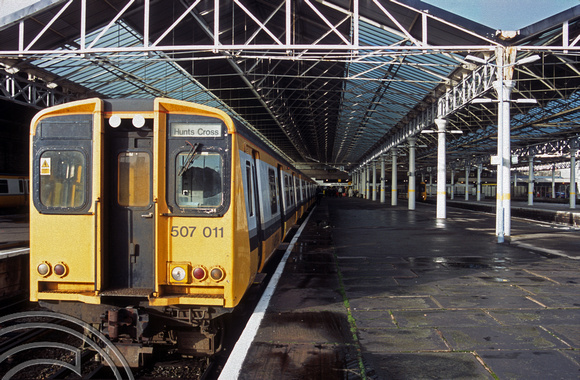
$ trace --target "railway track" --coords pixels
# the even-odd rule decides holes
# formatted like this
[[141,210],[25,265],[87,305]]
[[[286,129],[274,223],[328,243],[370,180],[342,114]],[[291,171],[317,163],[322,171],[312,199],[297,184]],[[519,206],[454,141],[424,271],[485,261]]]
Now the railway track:
[[215,370],[215,361],[211,358],[185,358],[168,352],[158,351],[151,362],[144,368],[130,368],[122,363],[124,359],[112,344],[96,330],[82,322],[61,314],[41,311],[28,311],[0,317],[0,378],[9,379],[135,379],[151,380],[185,378],[203,380],[212,378],[211,372]]
[[[100,332],[91,326],[81,321],[62,314],[40,311],[30,311],[12,314],[0,318],[0,374],[2,378],[13,379],[36,379],[57,378],[64,378],[66,370],[81,378],[134,379],[133,373],[120,353]],[[106,364],[109,373],[103,375],[101,371],[94,370]],[[120,363],[120,367],[115,366]]]

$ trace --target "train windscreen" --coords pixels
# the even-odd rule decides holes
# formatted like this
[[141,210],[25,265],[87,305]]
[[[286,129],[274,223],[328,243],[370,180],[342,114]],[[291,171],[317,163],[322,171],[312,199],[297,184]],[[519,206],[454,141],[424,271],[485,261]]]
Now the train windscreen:
[[220,154],[203,152],[200,154],[194,154],[192,158],[189,153],[181,153],[177,155],[176,170],[176,202],[178,206],[186,208],[191,207],[215,207],[221,205],[223,201],[222,166],[222,159]]

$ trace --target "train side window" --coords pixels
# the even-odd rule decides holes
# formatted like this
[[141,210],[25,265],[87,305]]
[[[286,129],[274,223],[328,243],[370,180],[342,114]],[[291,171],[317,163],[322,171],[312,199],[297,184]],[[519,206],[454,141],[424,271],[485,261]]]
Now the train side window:
[[4,179],[2,180],[0,180],[0,193],[5,194],[9,192],[8,189],[8,180]]
[[150,155],[146,152],[124,152],[118,155],[118,203],[120,206],[141,207],[149,205],[150,201],[150,177],[151,173]]
[[252,183],[253,183],[252,179],[252,175],[251,164],[247,160],[246,165],[246,177],[247,195],[249,211],[249,215],[251,218],[254,214],[253,207],[253,200]]
[[179,207],[213,207],[220,206],[223,202],[223,181],[222,158],[220,154],[204,152],[194,154],[193,159],[188,152],[184,152],[177,155],[176,170],[176,202]]
[[45,151],[40,157],[40,178],[39,189],[40,201],[45,207],[62,208],[77,208],[82,207],[85,201],[86,178],[85,173],[86,164],[84,155],[78,151]]
[[295,203],[295,188],[294,177],[292,177],[292,179],[290,181],[290,201],[291,205],[294,205]]
[[270,202],[272,216],[278,212],[277,198],[277,187],[275,171],[272,169],[268,169],[269,184],[270,194]]

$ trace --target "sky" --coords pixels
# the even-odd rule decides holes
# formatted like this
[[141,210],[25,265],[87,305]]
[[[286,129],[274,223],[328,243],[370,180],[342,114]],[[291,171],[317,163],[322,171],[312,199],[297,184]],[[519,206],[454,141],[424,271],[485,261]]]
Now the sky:
[[580,5],[580,0],[421,0],[424,2],[446,10],[464,17],[471,20],[492,28],[502,30],[518,30],[575,6]]

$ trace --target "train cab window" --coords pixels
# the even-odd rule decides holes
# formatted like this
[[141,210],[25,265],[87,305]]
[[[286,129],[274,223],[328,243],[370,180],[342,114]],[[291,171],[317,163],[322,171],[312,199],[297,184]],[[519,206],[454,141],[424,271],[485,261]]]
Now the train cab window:
[[84,155],[78,151],[45,151],[40,157],[40,178],[39,189],[40,201],[45,207],[56,208],[77,208],[82,207],[85,201],[85,191],[86,187],[85,180],[86,164]]
[[150,155],[146,152],[123,152],[118,157],[118,205],[128,207],[143,207],[149,205],[150,201],[150,181],[151,172]]
[[2,180],[0,180],[0,193],[5,194],[9,192],[8,187],[8,180],[4,179]]
[[176,160],[176,201],[177,205],[184,208],[213,207],[219,206],[223,203],[222,158],[220,154],[208,152],[194,153],[183,152],[177,155]]

